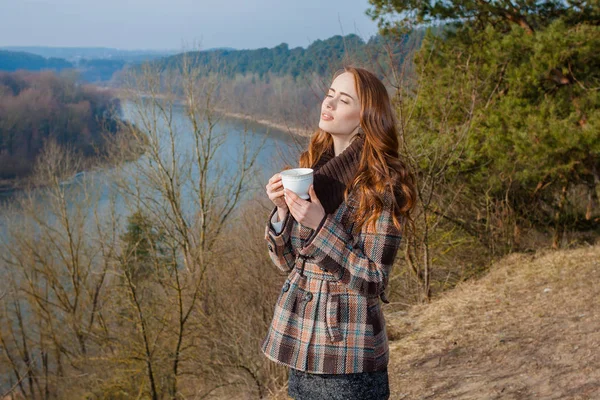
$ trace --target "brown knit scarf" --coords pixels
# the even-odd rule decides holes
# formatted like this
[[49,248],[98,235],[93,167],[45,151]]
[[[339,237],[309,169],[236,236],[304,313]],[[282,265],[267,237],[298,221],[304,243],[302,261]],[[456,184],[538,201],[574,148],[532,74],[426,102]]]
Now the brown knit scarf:
[[337,156],[334,153],[333,146],[327,149],[313,167],[314,173],[314,189],[317,197],[323,206],[326,213],[330,214],[334,212],[344,200],[343,194],[346,188],[353,180],[358,169],[364,143],[365,133],[359,129],[359,132],[346,149]]

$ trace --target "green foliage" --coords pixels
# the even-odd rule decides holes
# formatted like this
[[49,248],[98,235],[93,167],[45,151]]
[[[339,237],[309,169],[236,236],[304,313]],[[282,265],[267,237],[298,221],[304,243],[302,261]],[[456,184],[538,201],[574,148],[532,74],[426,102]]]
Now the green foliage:
[[128,217],[127,230],[121,237],[124,247],[122,255],[122,265],[126,274],[133,283],[138,283],[149,277],[155,269],[154,266],[164,266],[169,264],[167,257],[167,250],[164,243],[165,239],[165,235],[153,226],[151,220],[141,211],[137,211]]
[[[600,31],[599,5],[591,2],[479,2],[471,1],[424,3],[415,1],[375,0],[371,12],[388,35],[405,32],[414,26],[435,21],[447,23],[441,27],[442,35],[429,30],[415,59],[419,85],[415,92],[415,113],[410,125],[412,137],[425,149],[446,148],[458,142],[465,131],[465,149],[450,164],[448,179],[455,179],[482,198],[487,196],[500,201],[508,201],[521,218],[540,228],[574,226],[580,221],[593,219],[592,213],[598,214],[598,198],[600,194]],[[576,187],[588,192],[586,200],[576,196]],[[428,170],[426,156],[419,167]],[[582,224],[580,229],[588,229],[589,224]]]
[[451,24],[455,26],[461,26],[468,25],[476,31],[481,31],[490,26],[499,31],[507,32],[511,26],[519,26],[527,32],[532,33],[549,25],[555,19],[562,18],[572,23],[597,21],[599,16],[597,2],[572,0],[563,1],[557,0],[544,1],[528,0],[509,1],[499,0],[482,1],[478,0],[438,1],[431,2],[416,0],[368,0],[373,7],[368,11],[368,15],[377,20],[380,26],[385,33],[404,31],[416,26],[427,26],[433,24]]
[[[265,48],[250,50],[232,50],[226,49],[209,51],[189,52],[184,55],[194,63],[189,67],[202,66],[205,74],[218,73],[225,77],[233,78],[239,75],[255,75],[261,80],[267,80],[269,75],[276,76],[291,76],[295,79],[299,77],[313,74],[330,77],[337,69],[342,68],[344,64],[350,63],[361,66],[370,66],[376,61],[383,69],[382,73],[389,73],[390,63],[382,60],[386,52],[384,48],[386,40],[377,36],[372,38],[366,43],[358,36],[354,34],[343,36],[337,35],[325,40],[316,40],[305,49],[300,47],[290,49],[285,42],[271,49]],[[161,68],[179,68],[184,53],[153,62]],[[407,34],[402,43],[418,40],[422,37],[424,30],[414,32],[410,38]],[[404,60],[403,56],[396,47],[396,58],[395,63],[392,67],[399,67]]]
[[578,183],[589,181],[593,182],[593,168],[600,163],[600,129],[599,120],[600,93],[597,88],[600,81],[600,56],[596,50],[600,44],[600,30],[598,26],[585,25],[567,26],[563,20],[558,20],[535,35],[524,35],[520,29],[513,29],[507,36],[489,28],[481,38],[489,49],[481,60],[487,67],[506,65],[504,75],[501,79],[496,73],[499,86],[493,102],[479,120],[474,130],[477,134],[472,138],[478,143],[485,143],[477,156],[491,161],[494,169],[490,171],[490,178],[502,171],[514,170],[514,176],[523,186],[535,188],[538,183],[554,181]]

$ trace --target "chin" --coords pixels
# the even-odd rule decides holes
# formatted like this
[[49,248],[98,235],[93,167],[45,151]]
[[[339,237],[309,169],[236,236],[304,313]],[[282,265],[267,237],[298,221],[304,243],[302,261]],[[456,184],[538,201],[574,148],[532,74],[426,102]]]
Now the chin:
[[318,125],[319,128],[324,131],[329,132],[330,128],[330,127],[326,126],[329,125],[325,122],[321,120],[320,121]]

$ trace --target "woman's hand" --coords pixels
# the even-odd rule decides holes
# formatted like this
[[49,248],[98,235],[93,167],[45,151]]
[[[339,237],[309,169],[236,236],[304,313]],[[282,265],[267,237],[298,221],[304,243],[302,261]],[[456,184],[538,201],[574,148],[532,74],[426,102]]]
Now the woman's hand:
[[285,217],[288,211],[288,207],[284,198],[283,185],[281,179],[281,174],[277,173],[270,178],[266,187],[266,191],[269,198],[278,209],[279,220],[282,221]]
[[312,229],[316,229],[326,214],[323,207],[317,197],[312,184],[309,189],[310,202],[301,198],[295,193],[293,191],[285,189],[285,201],[290,212],[296,221],[303,225]]

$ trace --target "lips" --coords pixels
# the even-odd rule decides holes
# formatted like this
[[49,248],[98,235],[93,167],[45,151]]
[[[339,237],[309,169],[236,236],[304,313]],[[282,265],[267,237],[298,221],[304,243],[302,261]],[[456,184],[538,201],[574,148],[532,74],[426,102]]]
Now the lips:
[[321,114],[321,118],[325,121],[330,121],[334,119],[334,117],[330,114],[326,112],[324,112]]

